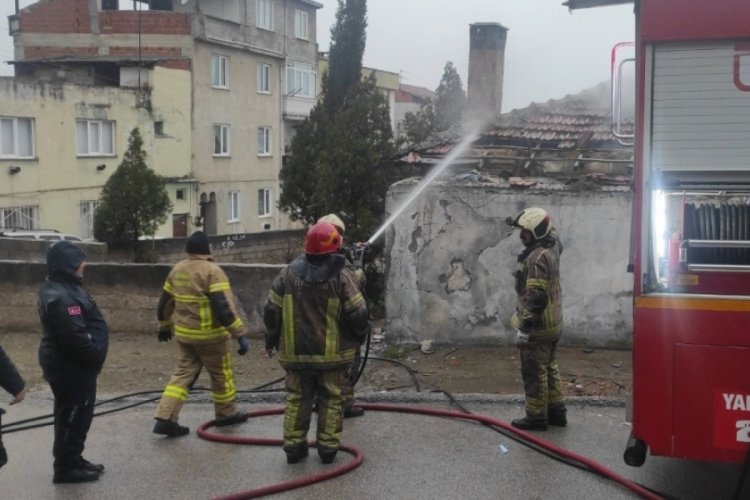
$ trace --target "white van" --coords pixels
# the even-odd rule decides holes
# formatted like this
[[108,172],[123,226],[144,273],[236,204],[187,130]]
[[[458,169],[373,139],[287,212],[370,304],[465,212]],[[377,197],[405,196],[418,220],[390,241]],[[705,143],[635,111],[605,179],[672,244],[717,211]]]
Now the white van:
[[22,230],[11,229],[7,230],[0,230],[0,237],[53,241],[65,240],[79,242],[83,241],[80,237],[73,235],[61,233],[55,230]]

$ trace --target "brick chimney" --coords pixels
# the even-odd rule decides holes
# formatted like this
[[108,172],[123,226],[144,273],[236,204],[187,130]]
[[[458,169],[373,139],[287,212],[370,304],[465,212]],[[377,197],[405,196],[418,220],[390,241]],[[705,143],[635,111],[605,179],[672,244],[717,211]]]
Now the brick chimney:
[[501,113],[505,50],[508,29],[498,23],[475,23],[470,25],[470,49],[467,94],[468,92],[468,118],[485,121],[497,118]]

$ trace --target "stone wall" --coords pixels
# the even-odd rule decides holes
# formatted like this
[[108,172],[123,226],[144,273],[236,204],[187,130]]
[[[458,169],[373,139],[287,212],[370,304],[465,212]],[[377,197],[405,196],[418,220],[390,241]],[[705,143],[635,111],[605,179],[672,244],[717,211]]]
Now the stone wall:
[[[92,262],[85,269],[84,287],[97,302],[113,332],[152,334],[157,331],[156,308],[163,283],[171,267],[167,264],[117,264]],[[0,317],[2,321],[2,331],[40,332],[40,327],[36,308],[37,292],[46,275],[46,264],[39,262],[25,262],[0,260]],[[240,313],[249,327],[252,336],[258,338],[263,336],[262,309],[271,283],[283,266],[263,264],[252,265],[242,264],[223,264],[222,267],[228,275]]]
[[[518,234],[503,222],[506,217],[517,215],[524,207],[537,206],[546,208],[561,235],[564,249],[561,259],[561,276],[564,299],[564,331],[561,345],[618,348],[630,348],[632,341],[632,275],[627,273],[629,241],[631,194],[627,188],[593,191],[572,191],[563,185],[548,181],[527,189],[510,187],[506,181],[482,177],[469,180],[434,183],[400,214],[386,232],[386,335],[391,340],[409,342],[431,339],[437,343],[511,345],[516,334],[510,325],[516,297],[512,274],[516,267],[517,256],[523,249]],[[385,210],[393,214],[416,187],[416,180],[407,180],[390,187]]]

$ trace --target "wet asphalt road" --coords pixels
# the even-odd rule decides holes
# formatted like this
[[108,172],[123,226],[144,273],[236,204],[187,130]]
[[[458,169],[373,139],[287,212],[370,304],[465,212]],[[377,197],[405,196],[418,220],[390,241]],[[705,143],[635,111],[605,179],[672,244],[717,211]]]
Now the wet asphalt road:
[[[368,411],[364,417],[346,420],[343,441],[364,451],[364,464],[348,474],[317,484],[270,497],[279,499],[626,499],[639,497],[615,483],[557,462],[477,423],[463,420],[392,412]],[[11,460],[0,472],[0,500],[61,499],[206,499],[263,486],[331,469],[321,464],[314,450],[303,463],[288,466],[281,448],[214,443],[197,438],[195,427],[212,418],[212,407],[204,397],[193,397],[182,413],[181,422],[191,428],[190,436],[168,440],[152,434],[154,403],[96,418],[87,442],[86,458],[106,465],[107,469],[98,482],[74,485],[52,484],[51,426],[3,435]],[[582,400],[569,402],[569,427],[534,433],[539,437],[601,463],[613,471],[676,499],[731,499],[741,467],[649,457],[642,469],[625,466],[621,455],[629,433],[623,406],[598,406]],[[522,414],[520,398],[483,396],[461,398],[471,411],[507,421]],[[456,410],[439,394],[392,393],[363,395],[367,401]],[[257,418],[219,432],[241,436],[281,438],[282,415]],[[3,424],[50,413],[50,394],[37,391],[6,413]],[[259,400],[243,394],[242,408],[256,410],[282,406],[281,395],[269,394]],[[339,453],[333,466],[352,460],[350,454]]]

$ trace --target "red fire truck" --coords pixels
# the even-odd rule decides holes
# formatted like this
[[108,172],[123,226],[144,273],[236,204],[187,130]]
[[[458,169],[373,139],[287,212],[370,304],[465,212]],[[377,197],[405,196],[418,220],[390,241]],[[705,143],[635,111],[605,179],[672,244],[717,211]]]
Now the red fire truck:
[[[641,466],[649,450],[652,455],[721,462],[742,462],[750,444],[750,21],[750,0],[570,0],[565,4],[571,9],[633,3],[635,16],[635,102],[633,204],[631,259],[634,278],[632,435],[624,454],[628,465]],[[613,80],[615,90],[621,80],[618,63]],[[621,136],[622,127],[614,122],[613,130]],[[615,102],[613,115],[617,120],[619,107]]]

